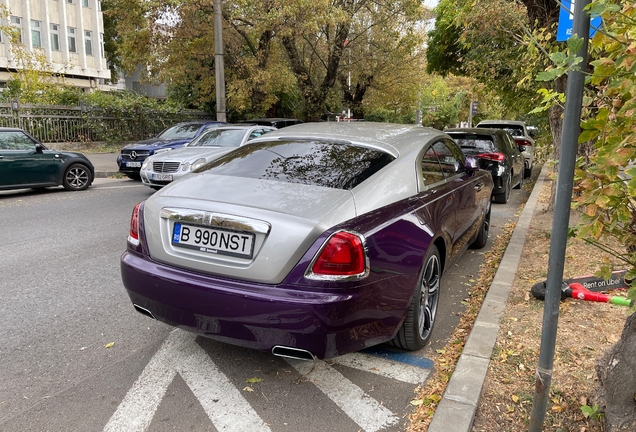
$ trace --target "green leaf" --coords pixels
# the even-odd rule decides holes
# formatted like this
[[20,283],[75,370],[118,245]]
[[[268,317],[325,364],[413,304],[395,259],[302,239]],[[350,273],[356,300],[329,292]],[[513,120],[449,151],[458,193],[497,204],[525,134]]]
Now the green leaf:
[[258,383],[262,381],[262,380],[263,379],[254,377],[255,378],[250,378],[246,379],[246,382],[249,383]]

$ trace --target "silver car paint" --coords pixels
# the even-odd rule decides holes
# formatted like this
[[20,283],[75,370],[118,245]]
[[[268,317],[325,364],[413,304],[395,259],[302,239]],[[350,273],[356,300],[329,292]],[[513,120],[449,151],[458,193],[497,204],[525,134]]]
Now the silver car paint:
[[[333,226],[359,215],[417,194],[419,185],[417,159],[425,144],[447,136],[439,131],[412,125],[397,125],[373,123],[305,123],[269,133],[250,142],[266,141],[283,138],[337,139],[384,150],[398,158],[351,191],[306,185],[214,175],[206,172],[191,175],[179,182],[170,184],[146,200],[144,212],[144,222],[150,255],[158,261],[211,274],[271,284],[280,283],[319,235]],[[173,222],[161,218],[161,210],[166,207],[235,215],[269,223],[272,227],[269,235],[257,235],[253,260],[215,255],[196,251],[185,251],[170,244]]]

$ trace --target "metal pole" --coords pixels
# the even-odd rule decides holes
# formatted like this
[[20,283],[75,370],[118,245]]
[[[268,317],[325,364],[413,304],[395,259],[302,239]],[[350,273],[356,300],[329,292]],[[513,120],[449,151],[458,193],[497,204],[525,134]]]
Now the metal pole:
[[[572,194],[574,173],[577,151],[584,83],[584,71],[569,71],[566,93],[566,99],[560,157],[558,164],[558,170],[556,196],[548,266],[542,333],[534,396],[529,428],[529,432],[538,432],[542,430],[548,401],[553,368],[562,282]],[[573,32],[583,39],[584,43],[577,55],[583,59],[579,66],[584,69],[587,64],[587,54],[590,26],[590,18],[583,10],[592,0],[576,0],[574,8]]]
[[222,29],[222,11],[221,0],[214,0],[214,33],[215,55],[216,91],[216,120],[226,122],[226,103],[225,88],[224,65],[224,55]]

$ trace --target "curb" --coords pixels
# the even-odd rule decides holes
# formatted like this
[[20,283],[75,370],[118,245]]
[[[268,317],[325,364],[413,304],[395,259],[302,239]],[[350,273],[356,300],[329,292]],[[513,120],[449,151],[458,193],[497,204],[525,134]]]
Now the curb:
[[470,432],[472,427],[483,385],[491,356],[499,330],[501,319],[505,310],[507,301],[520,259],[526,236],[547,172],[547,164],[544,164],[531,194],[522,211],[500,264],[492,282],[462,353],[448,383],[447,387],[428,428],[428,432]]

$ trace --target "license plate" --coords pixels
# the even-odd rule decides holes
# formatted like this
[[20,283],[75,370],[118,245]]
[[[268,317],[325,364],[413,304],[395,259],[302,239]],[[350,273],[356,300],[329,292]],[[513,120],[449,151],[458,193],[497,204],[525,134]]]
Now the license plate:
[[126,162],[126,166],[129,167],[141,167],[142,162]]
[[172,245],[176,247],[180,247],[199,251],[214,254],[245,258],[252,258],[255,235],[254,234],[231,231],[219,229],[188,225],[177,222],[173,226],[172,241]]
[[164,181],[171,181],[174,179],[173,178],[172,174],[152,174],[151,177],[153,180]]

